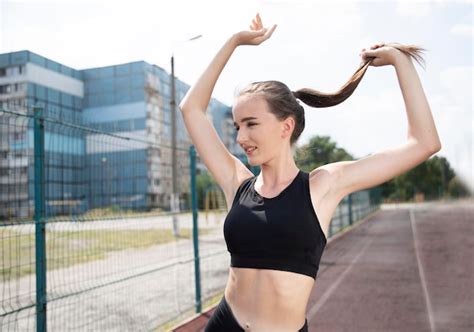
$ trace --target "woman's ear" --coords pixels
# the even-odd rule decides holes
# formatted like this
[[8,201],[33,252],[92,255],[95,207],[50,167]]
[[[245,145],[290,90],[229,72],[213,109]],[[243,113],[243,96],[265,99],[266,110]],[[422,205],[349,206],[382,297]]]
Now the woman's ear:
[[284,120],[283,119],[282,126],[282,131],[281,138],[283,138],[290,137],[292,133],[295,126],[295,122],[294,118],[290,116]]

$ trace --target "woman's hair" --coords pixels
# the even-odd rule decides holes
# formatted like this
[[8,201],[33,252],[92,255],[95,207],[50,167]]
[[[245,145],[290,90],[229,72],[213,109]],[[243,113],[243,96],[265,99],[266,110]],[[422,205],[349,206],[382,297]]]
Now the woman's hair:
[[[320,108],[334,106],[341,103],[349,97],[355,90],[374,58],[369,56],[360,66],[345,84],[337,91],[330,94],[307,88],[300,89],[296,91],[291,91],[285,84],[278,81],[266,81],[254,82],[239,91],[238,95],[252,94],[261,95],[265,99],[269,106],[270,112],[276,116],[279,120],[283,120],[291,116],[295,121],[295,127],[290,140],[291,146],[297,141],[304,129],[305,125],[304,109],[300,104],[297,99],[310,106]],[[406,55],[416,60],[419,64],[423,66],[424,60],[420,53],[426,51],[423,48],[412,45],[404,45],[397,43],[387,43],[381,45],[394,47]]]

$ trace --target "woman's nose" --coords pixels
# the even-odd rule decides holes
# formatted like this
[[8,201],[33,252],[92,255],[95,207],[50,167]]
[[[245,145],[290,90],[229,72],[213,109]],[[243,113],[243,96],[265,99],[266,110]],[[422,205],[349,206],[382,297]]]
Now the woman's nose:
[[237,132],[237,136],[236,140],[238,144],[243,144],[246,140],[246,134],[245,136],[242,129],[241,129]]

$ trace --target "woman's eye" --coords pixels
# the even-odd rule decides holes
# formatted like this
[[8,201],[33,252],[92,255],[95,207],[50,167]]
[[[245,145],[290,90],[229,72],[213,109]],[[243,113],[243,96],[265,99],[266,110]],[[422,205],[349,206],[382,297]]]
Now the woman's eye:
[[[248,123],[247,126],[250,127],[258,124],[256,123]],[[239,131],[239,127],[235,127],[235,130],[238,131]]]

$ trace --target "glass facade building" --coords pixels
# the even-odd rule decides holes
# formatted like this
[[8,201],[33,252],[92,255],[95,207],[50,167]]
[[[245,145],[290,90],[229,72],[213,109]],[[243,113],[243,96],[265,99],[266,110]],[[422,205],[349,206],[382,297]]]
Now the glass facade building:
[[[82,113],[83,85],[81,72],[27,51],[0,54],[0,108],[20,113],[31,112],[33,104],[42,108],[44,117],[71,123],[81,123]],[[49,184],[45,193],[47,199],[46,214],[57,214],[83,211],[87,208],[84,196],[85,145],[83,136],[80,132],[61,130],[50,123],[45,123],[45,179]],[[31,122],[27,124],[25,119],[4,114],[0,135],[0,217],[18,216],[25,217],[32,215],[34,203],[33,199],[34,189],[32,180],[34,175],[33,162],[33,134]],[[56,144],[59,140],[63,144]]]
[[[169,210],[172,189],[171,172],[171,149],[170,74],[161,68],[143,61],[83,70],[76,70],[28,51],[0,54],[0,108],[17,112],[30,112],[33,106],[42,107],[45,117],[90,128],[97,131],[67,130],[65,126],[46,123],[45,132],[47,199],[47,215],[81,213],[92,209],[116,205],[123,208],[153,209],[158,208]],[[31,127],[6,131],[3,125],[0,130],[0,212],[0,216],[26,216],[31,214],[33,203],[33,173],[32,162],[33,134]],[[189,187],[189,159],[187,151],[191,143],[179,111],[176,117],[178,156],[178,188],[182,208],[187,208]],[[223,142],[231,152],[237,153],[231,108],[212,98],[207,112]],[[104,132],[138,139],[134,144],[107,144],[107,136]],[[176,78],[176,99],[178,105],[190,86]],[[11,178],[11,172],[20,172],[26,176]],[[22,194],[9,195],[13,190]]]

